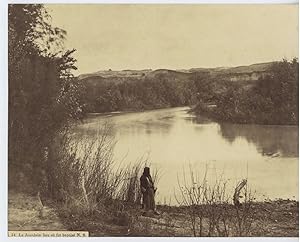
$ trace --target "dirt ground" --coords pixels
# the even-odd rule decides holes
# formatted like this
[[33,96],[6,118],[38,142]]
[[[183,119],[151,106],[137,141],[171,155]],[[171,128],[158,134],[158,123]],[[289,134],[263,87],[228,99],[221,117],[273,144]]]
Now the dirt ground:
[[[8,230],[61,230],[80,230],[89,231],[91,236],[194,236],[191,227],[191,221],[186,208],[181,207],[159,206],[160,216],[149,214],[143,217],[142,212],[139,208],[131,208],[127,210],[104,215],[100,212],[87,216],[78,216],[72,214],[68,217],[60,215],[58,207],[46,206],[42,209],[39,200],[34,196],[27,195],[23,193],[16,193],[10,192],[8,204]],[[281,237],[299,237],[299,225],[298,221],[299,213],[299,205],[298,201],[284,200],[257,202],[253,204],[253,209],[254,213],[251,233],[248,236]],[[207,228],[208,224],[207,219],[204,219],[204,227]]]
[[[158,208],[160,215],[149,214],[146,216],[142,216],[142,211],[138,208],[130,208],[125,210],[125,212],[109,213],[105,215],[96,213],[91,216],[85,217],[61,218],[69,229],[80,230],[88,230],[91,236],[141,236],[162,237],[167,236],[186,237],[193,236],[193,232],[191,228],[191,220],[186,208],[182,207],[160,206]],[[253,213],[251,229],[250,233],[245,233],[241,236],[270,237],[298,237],[299,233],[298,226],[298,202],[289,200],[272,201],[258,202],[254,203],[252,209]],[[207,236],[209,223],[207,218],[204,218],[204,231],[203,236]],[[228,236],[238,236],[233,230]],[[213,236],[219,236],[216,232]]]
[[24,193],[18,193],[13,191],[8,193],[8,230],[13,231],[13,230],[18,231],[51,231],[49,230],[60,231],[67,230],[65,226],[61,222],[54,209],[54,208],[47,206],[42,206],[36,196],[32,196]]

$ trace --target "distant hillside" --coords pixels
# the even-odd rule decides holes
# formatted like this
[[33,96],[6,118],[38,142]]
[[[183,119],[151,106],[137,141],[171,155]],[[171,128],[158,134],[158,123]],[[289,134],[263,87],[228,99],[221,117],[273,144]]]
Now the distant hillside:
[[111,81],[120,82],[131,79],[134,80],[149,78],[151,79],[160,78],[164,78],[170,80],[188,80],[191,78],[200,74],[205,74],[209,75],[214,78],[217,77],[223,80],[236,81],[250,81],[257,80],[262,77],[268,74],[268,70],[275,62],[269,62],[267,63],[263,63],[253,64],[248,66],[228,67],[206,68],[196,68],[176,70],[162,69],[153,70],[149,69],[141,70],[121,70],[123,71],[106,70],[85,74],[79,75],[79,80],[84,80],[91,84],[98,81]]
[[95,77],[112,78],[117,78],[136,77],[140,77],[148,73],[153,71],[150,69],[146,69],[144,70],[126,70],[118,71],[108,70],[98,71],[93,73],[83,74],[79,76],[79,79],[83,79],[91,77]]
[[251,88],[259,78],[269,74],[269,69],[273,63],[263,63],[246,66],[233,67],[203,68],[197,68],[178,70],[161,69],[153,70],[149,69],[141,70],[124,70],[120,71],[108,70],[100,71],[92,73],[80,75],[79,78],[83,85],[85,90],[84,100],[86,112],[102,112],[132,110],[140,110],[191,105],[195,104],[199,98],[207,102],[215,101],[216,97],[225,93],[234,82],[239,86],[246,90]]
[[234,67],[222,70],[220,70],[221,72],[226,73],[244,73],[259,72],[263,72],[268,70],[275,62],[268,62],[266,63],[262,63],[254,64],[247,66],[242,66]]

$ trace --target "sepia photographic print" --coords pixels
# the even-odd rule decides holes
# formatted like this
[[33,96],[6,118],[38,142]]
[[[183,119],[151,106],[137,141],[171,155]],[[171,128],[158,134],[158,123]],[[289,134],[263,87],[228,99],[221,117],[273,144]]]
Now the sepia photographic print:
[[298,131],[299,113],[298,4],[62,4],[24,4],[8,4],[8,224],[8,236],[16,237],[194,237],[299,237]]

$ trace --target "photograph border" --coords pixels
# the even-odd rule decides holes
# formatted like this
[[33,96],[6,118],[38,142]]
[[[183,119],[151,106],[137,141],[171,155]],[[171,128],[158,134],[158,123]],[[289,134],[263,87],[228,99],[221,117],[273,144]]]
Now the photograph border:
[[[0,146],[0,158],[2,162],[1,177],[1,188],[0,193],[2,198],[0,229],[1,227],[1,241],[20,241],[21,239],[25,241],[40,241],[45,239],[43,238],[25,237],[20,238],[8,237],[8,186],[7,182],[8,178],[8,158],[7,154],[8,142],[8,60],[8,4],[31,3],[64,4],[115,4],[119,3],[126,4],[298,4],[299,9],[299,1],[293,0],[241,0],[239,1],[235,0],[227,1],[229,0],[220,1],[222,0],[201,1],[185,0],[187,1],[177,0],[162,1],[154,0],[150,1],[142,0],[109,0],[105,1],[93,0],[86,1],[80,0],[65,1],[55,0],[32,0],[32,1],[16,0],[6,1],[0,1],[1,8],[0,17],[0,27],[1,31],[0,46],[1,51],[0,68],[0,74],[1,78],[0,87],[0,110],[1,114],[0,125],[0,135],[1,139]],[[197,238],[175,237],[122,237],[94,237],[90,238],[78,238],[80,240],[87,241],[93,240],[116,241],[169,241],[171,238],[181,242],[190,240],[213,241],[230,241],[232,240],[239,241],[298,241],[300,238],[282,237],[252,237],[240,238],[236,237],[230,238],[223,238],[219,237],[211,238],[205,237]],[[66,238],[58,237],[56,238],[44,238],[48,240],[51,239],[55,241],[70,240],[78,239],[76,238]],[[298,35],[299,33],[299,22],[298,24]],[[298,180],[299,178],[299,170],[298,172]]]

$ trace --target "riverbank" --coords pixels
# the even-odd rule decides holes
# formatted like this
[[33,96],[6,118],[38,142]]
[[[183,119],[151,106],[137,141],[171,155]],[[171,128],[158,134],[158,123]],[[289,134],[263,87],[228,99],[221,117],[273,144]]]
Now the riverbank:
[[[142,216],[142,210],[137,206],[126,204],[121,210],[109,211],[104,214],[100,210],[91,215],[78,217],[75,213],[71,216],[67,216],[63,213],[60,213],[60,217],[67,228],[73,230],[82,230],[89,231],[91,236],[135,236],[158,237],[166,237],[170,236],[183,237],[195,236],[192,227],[191,215],[189,212],[189,207],[158,206],[158,211],[162,214],[157,216],[155,215]],[[216,230],[210,235],[208,233],[211,221],[208,214],[204,215],[203,220],[202,236],[242,236],[265,237],[298,237],[299,233],[298,228],[298,214],[299,202],[290,200],[278,200],[274,201],[256,202],[251,205],[252,215],[248,222],[252,221],[248,231],[245,230],[242,234],[229,222],[236,210],[233,205],[228,205],[229,214],[227,224],[229,229],[226,234]],[[206,211],[211,210],[213,205],[208,205],[203,208]]]
[[[100,208],[104,205],[99,203],[98,208],[91,214],[78,213],[80,211],[71,211],[67,212],[63,210],[63,206],[58,206],[53,203],[49,203],[45,205],[42,212],[40,205],[37,198],[28,194],[10,192],[8,206],[8,230],[27,230],[31,231],[36,230],[45,231],[54,230],[58,231],[65,230],[72,230],[89,231],[90,236],[157,236],[161,237],[168,236],[193,236],[189,211],[189,207],[162,206],[158,206],[161,215],[154,215],[142,216],[142,211],[139,206],[124,203],[120,208],[115,204],[105,211]],[[277,200],[273,201],[256,202],[251,205],[252,214],[250,232],[242,236],[285,237],[299,237],[298,223],[299,219],[299,202],[292,200]],[[207,236],[207,232],[209,229],[209,219],[207,215],[203,216],[203,236]],[[228,205],[229,215],[235,211],[233,205]],[[234,227],[228,236],[239,236],[234,234]],[[211,209],[211,205],[204,207],[204,211]],[[217,233],[210,236],[222,236]]]
[[155,108],[155,107],[147,109],[148,108],[142,109],[131,109],[121,110],[109,112],[91,112],[85,113],[85,114],[84,118],[95,117],[107,116],[118,115],[134,113],[138,113],[147,112],[156,111],[173,108],[184,108],[182,107],[192,108],[188,106],[175,106],[173,107],[167,106],[165,107],[159,107]]
[[8,230],[11,231],[59,231],[63,231],[68,229],[64,226],[57,214],[56,207],[46,202],[42,204],[38,197],[24,192],[9,191],[8,196]]

